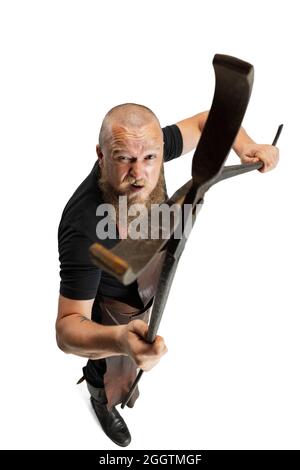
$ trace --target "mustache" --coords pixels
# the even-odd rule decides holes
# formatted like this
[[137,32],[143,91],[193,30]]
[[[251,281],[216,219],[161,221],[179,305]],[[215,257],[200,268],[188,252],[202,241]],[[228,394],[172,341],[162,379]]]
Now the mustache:
[[146,180],[143,178],[139,178],[139,179],[132,176],[128,176],[125,180],[125,182],[128,182],[130,184],[135,184],[140,186],[144,186],[146,184]]

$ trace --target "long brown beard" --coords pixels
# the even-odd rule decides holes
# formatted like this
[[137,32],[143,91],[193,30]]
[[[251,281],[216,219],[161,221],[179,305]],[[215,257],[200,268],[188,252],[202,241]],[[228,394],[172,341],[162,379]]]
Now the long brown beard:
[[[127,206],[128,210],[127,215],[127,227],[134,220],[140,215],[138,214],[132,216],[128,215],[130,207],[134,204],[142,204],[147,210],[149,215],[153,204],[160,204],[167,199],[167,195],[165,179],[164,174],[164,167],[162,162],[162,164],[158,180],[156,185],[146,200],[146,201],[141,202],[138,195],[127,198]],[[102,194],[103,200],[106,203],[112,204],[115,210],[116,214],[116,222],[120,221],[119,220],[119,196],[125,196],[115,191],[115,190],[108,181],[105,174],[101,174],[100,167],[99,170],[99,174],[98,185],[100,190]]]

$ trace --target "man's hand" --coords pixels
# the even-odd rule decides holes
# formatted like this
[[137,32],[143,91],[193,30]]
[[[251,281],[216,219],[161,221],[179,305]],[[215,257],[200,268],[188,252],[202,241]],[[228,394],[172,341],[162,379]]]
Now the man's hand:
[[127,324],[119,326],[120,332],[119,341],[122,352],[130,357],[134,360],[138,367],[145,371],[148,371],[154,367],[159,361],[163,355],[167,352],[167,348],[162,337],[157,335],[153,343],[149,343],[145,340],[148,329],[147,323],[141,320],[133,320]]
[[279,160],[279,149],[273,145],[263,144],[249,143],[244,146],[239,154],[239,156],[242,162],[247,164],[262,161],[264,165],[259,171],[264,173],[271,170],[275,168]]

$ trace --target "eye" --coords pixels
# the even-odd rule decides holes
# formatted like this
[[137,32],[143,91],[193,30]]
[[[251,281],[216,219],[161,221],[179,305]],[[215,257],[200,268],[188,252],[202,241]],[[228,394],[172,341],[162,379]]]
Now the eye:
[[156,158],[156,155],[150,154],[152,155],[148,155],[144,158],[147,160],[152,160]]
[[126,162],[130,160],[130,158],[125,156],[118,156],[118,160],[124,162]]

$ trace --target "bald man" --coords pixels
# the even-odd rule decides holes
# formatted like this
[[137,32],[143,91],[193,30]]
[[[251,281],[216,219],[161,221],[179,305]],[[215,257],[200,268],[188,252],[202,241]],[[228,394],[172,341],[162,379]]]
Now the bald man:
[[[154,204],[162,203],[167,197],[164,175],[164,163],[195,150],[209,112],[202,112],[172,125],[161,128],[158,118],[149,108],[135,103],[126,103],[112,108],[103,119],[96,149],[98,158],[91,172],[76,190],[65,207],[61,219],[58,233],[61,283],[56,328],[58,346],[65,352],[88,358],[81,381],[86,380],[92,406],[104,432],[117,445],[125,447],[130,443],[131,438],[127,425],[116,408],[124,399],[135,377],[137,367],[147,371],[154,367],[167,351],[164,339],[158,335],[152,345],[145,341],[150,309],[157,287],[156,283],[161,265],[159,259],[151,272],[128,286],[124,286],[111,276],[94,265],[89,257],[88,248],[94,242],[100,242],[109,249],[128,235],[129,208],[134,204],[142,204],[148,209]],[[233,147],[243,163],[262,161],[264,165],[260,172],[268,171],[276,166],[279,156],[278,149],[270,145],[256,144],[241,127]],[[99,240],[99,223],[104,217],[102,209],[104,204],[114,208],[113,222],[116,230]],[[119,196],[125,197],[128,205],[127,221],[120,216]],[[138,389],[127,406],[133,406],[139,394]]]

